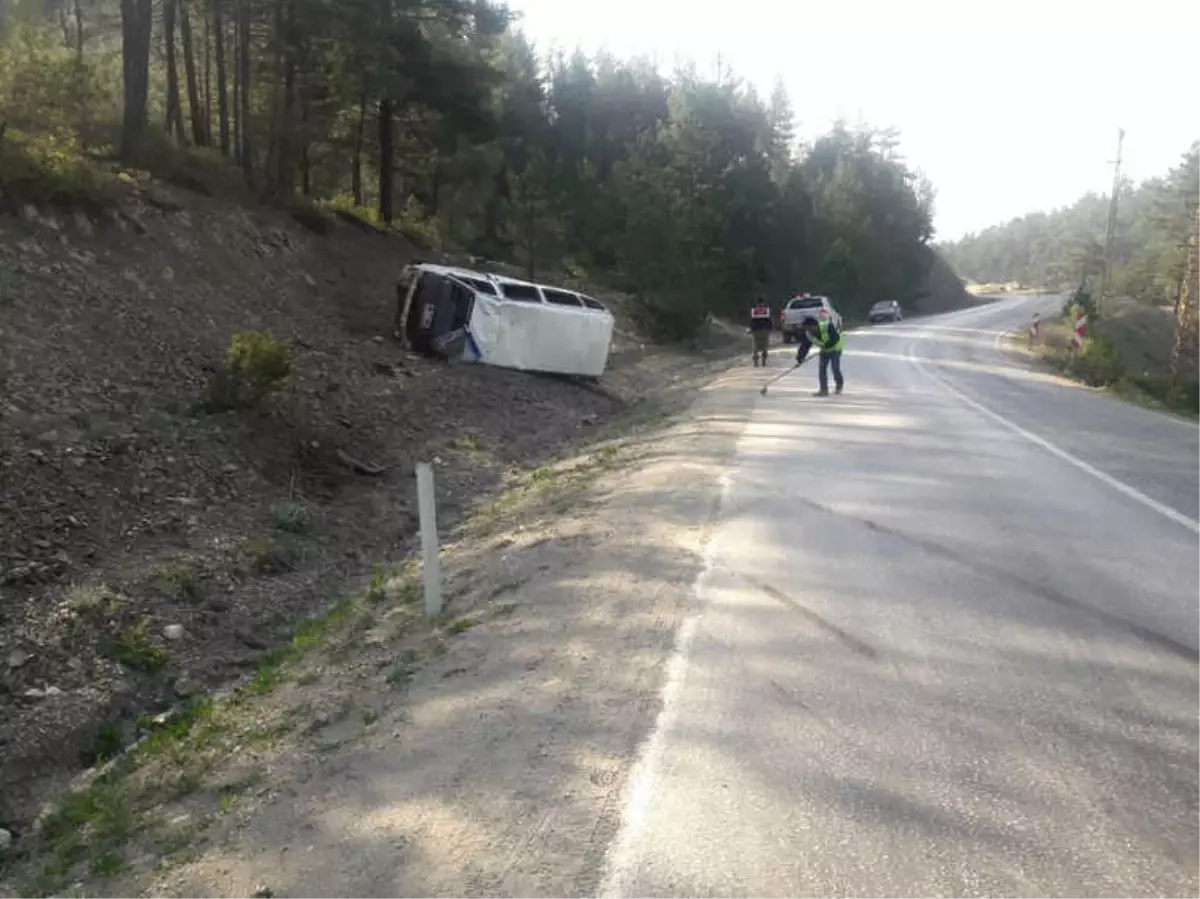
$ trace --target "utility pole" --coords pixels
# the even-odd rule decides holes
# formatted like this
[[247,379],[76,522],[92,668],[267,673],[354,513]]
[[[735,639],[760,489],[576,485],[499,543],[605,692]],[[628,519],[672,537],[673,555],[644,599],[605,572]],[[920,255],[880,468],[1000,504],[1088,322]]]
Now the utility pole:
[[1117,155],[1114,164],[1114,176],[1109,208],[1104,253],[1104,266],[1100,294],[1096,301],[1096,310],[1098,314],[1106,301],[1111,282],[1112,259],[1115,243],[1118,203],[1121,184],[1121,170],[1122,149],[1125,132],[1124,128],[1118,128],[1118,134]]
[[1171,348],[1171,392],[1174,392],[1180,378],[1180,365],[1189,360],[1195,345],[1195,317],[1192,311],[1193,305],[1200,305],[1200,202],[1192,205],[1192,234],[1188,235],[1187,254],[1183,261],[1183,275],[1180,279],[1180,297],[1175,305],[1175,346]]

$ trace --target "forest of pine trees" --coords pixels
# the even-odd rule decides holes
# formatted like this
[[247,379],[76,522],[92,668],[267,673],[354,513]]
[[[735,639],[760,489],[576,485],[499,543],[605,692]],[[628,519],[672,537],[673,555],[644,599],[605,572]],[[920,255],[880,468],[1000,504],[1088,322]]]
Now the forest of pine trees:
[[[946,256],[959,274],[982,283],[1017,281],[1027,285],[1067,290],[1077,288],[1084,282],[1097,292],[1102,279],[1109,196],[1089,194],[1067,208],[1027,215],[942,247]],[[1110,293],[1158,305],[1173,305],[1178,298],[1190,231],[1200,199],[1200,143],[1194,143],[1179,163],[1163,177],[1152,179],[1136,187],[1126,182],[1118,199],[1118,212]]]
[[909,300],[922,290],[936,258],[931,247],[933,189],[899,157],[894,133],[840,125],[803,147],[794,139],[792,103],[780,87],[766,98],[730,76],[715,80],[685,69],[665,78],[651,64],[582,55],[541,60],[505,9],[488,0],[9,0],[0,6],[0,188],[19,195],[22,177],[62,169],[76,158],[151,167],[165,152],[202,160],[231,174],[256,201],[324,204],[353,209],[429,243],[520,264],[533,276],[552,266],[639,293],[665,330],[683,335],[710,313],[739,312],[759,290],[778,301],[791,290],[828,291],[850,317],[882,298]]

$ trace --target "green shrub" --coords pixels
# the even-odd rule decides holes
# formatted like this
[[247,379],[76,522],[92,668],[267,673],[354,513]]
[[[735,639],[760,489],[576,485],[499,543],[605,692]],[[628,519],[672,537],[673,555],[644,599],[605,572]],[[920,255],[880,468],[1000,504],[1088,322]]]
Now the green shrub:
[[1166,391],[1165,400],[1168,406],[1174,410],[1193,416],[1200,414],[1200,382],[1193,381],[1188,383],[1177,384]]
[[1073,326],[1072,310],[1075,305],[1081,306],[1089,322],[1094,322],[1099,318],[1097,308],[1094,299],[1089,291],[1081,289],[1065,300],[1062,309],[1062,315],[1070,320]]
[[296,552],[290,545],[265,536],[256,536],[245,539],[241,547],[241,555],[245,564],[244,568],[251,574],[266,575],[282,574],[294,570],[296,562]]
[[102,725],[97,733],[92,745],[92,755],[96,763],[102,763],[116,757],[123,750],[125,743],[125,735],[120,725],[109,722]]
[[315,205],[318,210],[324,210],[332,213],[342,220],[368,232],[381,233],[387,229],[378,212],[375,208],[355,204],[352,197],[343,194],[328,200],[318,201]]
[[1115,346],[1108,338],[1098,335],[1086,338],[1083,348],[1067,361],[1067,373],[1089,385],[1099,387],[1107,386],[1120,380],[1125,375],[1125,367]]
[[445,242],[437,217],[429,215],[416,197],[411,194],[393,219],[392,229],[402,235],[419,248],[425,250],[440,250],[444,248]]
[[157,670],[165,665],[168,657],[165,649],[156,643],[150,635],[151,622],[150,618],[145,618],[138,624],[125,630],[116,641],[111,654],[113,659],[119,663],[134,670],[146,672]]
[[298,534],[308,531],[311,525],[311,517],[307,509],[303,505],[289,501],[273,505],[271,512],[274,525],[277,529],[285,532]]
[[238,167],[222,156],[217,149],[178,145],[166,132],[149,127],[141,134],[132,150],[133,158],[137,166],[153,177],[171,185],[206,196],[221,196],[240,199],[246,196],[244,176]]
[[184,562],[165,565],[156,572],[153,579],[155,587],[165,595],[178,602],[196,603],[204,598],[205,592],[203,573],[194,565]]
[[240,332],[233,336],[228,350],[225,364],[210,381],[205,406],[209,412],[254,408],[269,394],[285,386],[291,374],[291,358],[287,345],[269,334],[261,332]]
[[27,135],[9,127],[0,141],[0,191],[8,204],[27,203],[37,206],[47,205],[63,209],[80,209],[93,212],[115,205],[119,197],[119,183],[116,178],[101,171],[84,159],[72,141],[51,134]]
[[1131,379],[1132,384],[1147,395],[1161,402],[1173,411],[1195,417],[1200,413],[1200,383],[1194,381],[1177,383],[1173,387],[1168,376],[1159,377],[1140,377]]

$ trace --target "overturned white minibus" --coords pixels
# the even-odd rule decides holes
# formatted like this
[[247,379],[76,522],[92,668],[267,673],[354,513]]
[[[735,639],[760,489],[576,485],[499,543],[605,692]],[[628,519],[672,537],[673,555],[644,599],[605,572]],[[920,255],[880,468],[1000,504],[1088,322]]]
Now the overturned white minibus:
[[456,267],[421,263],[405,266],[397,290],[397,311],[392,336],[416,349],[457,359],[522,370],[599,377],[606,369],[614,326],[614,317],[604,305],[593,298],[571,290]]

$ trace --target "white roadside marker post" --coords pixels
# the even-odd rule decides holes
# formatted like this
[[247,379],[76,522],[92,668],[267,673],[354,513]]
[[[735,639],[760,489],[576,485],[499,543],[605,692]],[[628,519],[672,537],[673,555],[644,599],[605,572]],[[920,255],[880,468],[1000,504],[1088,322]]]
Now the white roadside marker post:
[[427,462],[420,462],[416,467],[417,492],[422,555],[425,613],[430,616],[440,614],[442,607],[440,572],[439,545],[436,518],[433,471],[431,464]]

